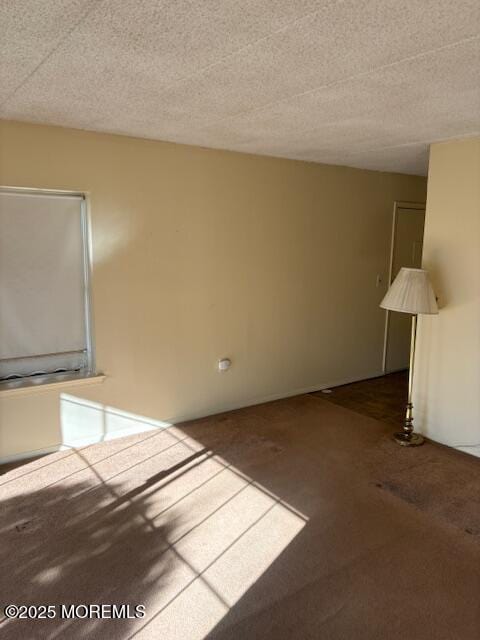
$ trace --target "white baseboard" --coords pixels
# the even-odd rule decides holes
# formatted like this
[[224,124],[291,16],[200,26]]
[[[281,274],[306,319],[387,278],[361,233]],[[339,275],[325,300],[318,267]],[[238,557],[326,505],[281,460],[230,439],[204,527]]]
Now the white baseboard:
[[35,458],[44,455],[56,452],[60,450],[61,445],[59,444],[48,447],[31,451],[17,453],[0,457],[0,464],[8,464],[14,462]]
[[360,376],[339,379],[326,383],[322,383],[314,385],[308,387],[298,388],[291,391],[275,394],[271,394],[251,399],[247,402],[235,403],[229,403],[220,407],[215,409],[214,413],[211,412],[199,414],[186,414],[182,416],[178,416],[165,420],[171,424],[177,424],[188,421],[208,417],[222,413],[232,411],[257,405],[315,392],[369,379],[381,377],[385,374],[378,370],[375,372]]
[[456,445],[445,443],[446,445],[473,456],[480,457],[480,444],[476,445]]
[[[214,412],[185,414],[160,421],[139,416],[125,412],[118,412],[122,416],[136,420],[138,425],[110,431],[107,437],[102,433],[76,438],[68,442],[58,443],[44,448],[17,453],[0,457],[0,464],[5,464],[44,455],[71,448],[81,448],[105,441],[152,430],[165,428],[169,426],[226,412],[275,401],[299,395],[307,394],[352,383],[371,378],[380,377],[384,374],[377,370],[364,375],[338,379],[302,388],[297,388],[288,392],[284,392],[262,396],[237,403],[228,403],[215,408]],[[93,406],[97,403],[89,403]]]

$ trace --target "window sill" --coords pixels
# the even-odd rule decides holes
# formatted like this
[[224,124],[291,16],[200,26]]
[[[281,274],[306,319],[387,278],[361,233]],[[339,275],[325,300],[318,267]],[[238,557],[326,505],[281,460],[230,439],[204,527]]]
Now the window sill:
[[54,378],[50,377],[19,381],[5,382],[0,384],[0,398],[23,395],[59,389],[76,386],[84,386],[103,383],[106,377],[104,374],[72,374],[59,378]]

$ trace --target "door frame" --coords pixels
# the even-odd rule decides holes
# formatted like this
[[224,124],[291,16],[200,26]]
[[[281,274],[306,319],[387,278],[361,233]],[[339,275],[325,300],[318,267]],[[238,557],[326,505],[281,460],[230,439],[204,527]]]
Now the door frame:
[[[392,283],[393,275],[394,253],[396,234],[396,229],[398,213],[398,209],[408,209],[426,211],[426,203],[399,201],[394,201],[393,210],[393,215],[391,231],[391,241],[388,272],[388,289]],[[388,339],[388,335],[390,320],[390,311],[385,309],[384,338],[383,346],[382,369],[383,374],[387,373],[386,369],[387,361]]]

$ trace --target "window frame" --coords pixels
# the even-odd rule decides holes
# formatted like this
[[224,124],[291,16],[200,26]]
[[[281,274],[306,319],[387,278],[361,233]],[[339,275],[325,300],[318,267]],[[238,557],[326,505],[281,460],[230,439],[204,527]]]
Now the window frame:
[[0,192],[7,193],[27,194],[35,196],[42,196],[73,197],[80,198],[80,217],[83,254],[84,313],[85,317],[85,341],[87,366],[78,371],[71,371],[55,372],[32,376],[28,376],[0,381],[0,391],[56,383],[68,382],[97,376],[96,367],[93,319],[92,284],[92,242],[90,204],[88,193],[80,191],[6,186],[0,186]]

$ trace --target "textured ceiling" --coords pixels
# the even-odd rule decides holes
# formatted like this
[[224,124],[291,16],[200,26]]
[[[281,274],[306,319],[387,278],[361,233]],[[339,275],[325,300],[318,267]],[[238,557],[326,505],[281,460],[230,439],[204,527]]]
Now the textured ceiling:
[[0,4],[0,117],[67,126],[270,155],[372,169],[426,174],[428,143],[480,133],[480,0],[30,0],[2,0]]

